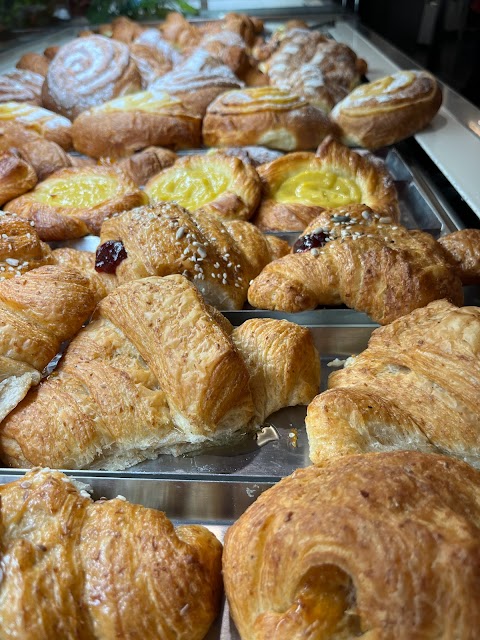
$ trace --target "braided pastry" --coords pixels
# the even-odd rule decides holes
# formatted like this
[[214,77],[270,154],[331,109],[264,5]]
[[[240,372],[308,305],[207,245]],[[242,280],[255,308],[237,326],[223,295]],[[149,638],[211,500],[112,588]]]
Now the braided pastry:
[[23,478],[0,487],[1,510],[2,592],[0,612],[4,637],[34,640],[50,638],[86,640],[132,640],[139,637],[145,640],[202,640],[219,611],[221,592],[221,545],[212,533],[200,525],[179,526],[176,530],[164,513],[130,503],[121,497],[93,502],[80,484],[58,472],[35,470]]

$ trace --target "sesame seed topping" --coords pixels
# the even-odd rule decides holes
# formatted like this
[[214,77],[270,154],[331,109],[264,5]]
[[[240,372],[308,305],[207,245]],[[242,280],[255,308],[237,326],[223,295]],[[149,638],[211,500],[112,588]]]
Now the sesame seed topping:
[[6,258],[7,265],[8,264],[12,266],[17,266],[19,265],[19,261],[18,259],[10,258]]
[[178,228],[176,232],[176,240],[180,240],[183,236],[185,232],[185,228],[182,226]]

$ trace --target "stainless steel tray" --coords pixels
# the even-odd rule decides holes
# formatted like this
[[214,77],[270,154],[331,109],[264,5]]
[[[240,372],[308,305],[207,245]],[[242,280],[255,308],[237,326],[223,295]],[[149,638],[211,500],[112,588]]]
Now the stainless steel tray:
[[[132,502],[163,511],[177,525],[191,523],[204,524],[222,543],[228,526],[232,524],[262,492],[272,485],[266,482],[248,482],[238,481],[224,482],[189,480],[100,478],[92,475],[79,477],[77,473],[72,475],[81,481],[88,484],[94,499],[105,498],[110,499],[120,495]],[[204,640],[240,640],[240,637],[229,615],[228,604],[224,598],[221,611],[213,625]],[[13,475],[0,475],[0,484],[5,484],[21,477],[17,470]]]

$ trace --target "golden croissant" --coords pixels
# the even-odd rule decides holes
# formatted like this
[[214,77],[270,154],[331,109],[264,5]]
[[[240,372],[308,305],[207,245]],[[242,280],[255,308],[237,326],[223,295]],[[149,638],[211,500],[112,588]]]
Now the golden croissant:
[[79,272],[65,269],[52,265],[37,268],[25,274],[0,282],[0,415],[2,419],[24,398],[31,386],[39,382],[42,371],[59,350],[62,342],[72,338],[94,309],[94,297],[87,280]]
[[351,205],[347,207],[325,211],[309,224],[294,246],[294,253],[268,264],[250,286],[247,300],[256,308],[295,312],[313,309],[319,305],[336,306],[343,304],[366,313],[377,323],[386,324],[436,299],[447,298],[458,305],[463,303],[462,283],[440,244],[428,234],[419,230],[411,231],[363,205]]
[[218,612],[222,588],[221,575],[221,544],[206,528],[196,525],[180,526],[176,530],[164,513],[130,503],[122,497],[94,502],[78,484],[59,472],[36,470],[20,479],[0,487],[1,513],[0,542],[2,550],[2,596],[0,600],[2,638],[78,640],[190,640],[202,640]]
[[477,640],[480,624],[480,473],[462,462],[442,456],[415,452],[393,452],[349,456],[299,470],[262,494],[227,532],[223,560],[224,581],[231,612],[243,640],[353,640],[357,638],[376,640]]
[[95,318],[69,345],[58,368],[5,419],[0,428],[0,455],[9,465],[26,467],[40,465],[55,468],[96,468],[121,469],[162,453],[178,453],[214,443],[222,444],[259,427],[268,415],[284,406],[309,403],[318,391],[320,376],[319,360],[310,331],[291,322],[269,319],[251,319],[235,330],[220,313],[206,304],[193,285],[181,275],[139,279],[118,287],[98,305]]
[[209,303],[221,309],[241,309],[245,303],[250,280],[256,276],[268,262],[286,253],[289,249],[287,243],[272,236],[265,236],[253,225],[240,220],[224,221],[207,212],[191,213],[174,203],[161,202],[154,205],[138,208],[113,217],[103,223],[101,231],[101,244],[97,251],[97,271],[115,273],[119,283],[154,275],[163,276],[179,272],[191,280]]
[[332,373],[329,378],[329,390],[316,397],[308,407],[306,423],[310,446],[310,458],[315,463],[332,456],[374,451],[385,451],[397,449],[412,449],[449,454],[480,468],[480,307],[459,308],[443,300],[434,302],[374,331],[366,351],[347,361],[344,369]]

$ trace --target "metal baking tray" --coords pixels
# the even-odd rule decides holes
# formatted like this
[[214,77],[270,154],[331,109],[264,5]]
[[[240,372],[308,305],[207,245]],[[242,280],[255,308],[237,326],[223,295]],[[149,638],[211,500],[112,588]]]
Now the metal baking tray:
[[[71,474],[82,482],[87,484],[94,499],[106,498],[111,499],[121,495],[131,502],[164,511],[175,525],[192,524],[203,524],[223,543],[226,531],[231,524],[240,517],[259,495],[270,487],[272,483],[264,482],[259,483],[239,481],[225,482],[190,480],[101,478],[92,475],[80,477],[76,474]],[[204,640],[240,640],[240,636],[229,614],[228,605],[224,597],[220,613]],[[12,475],[0,474],[0,484],[6,484],[23,476],[18,471]]]

